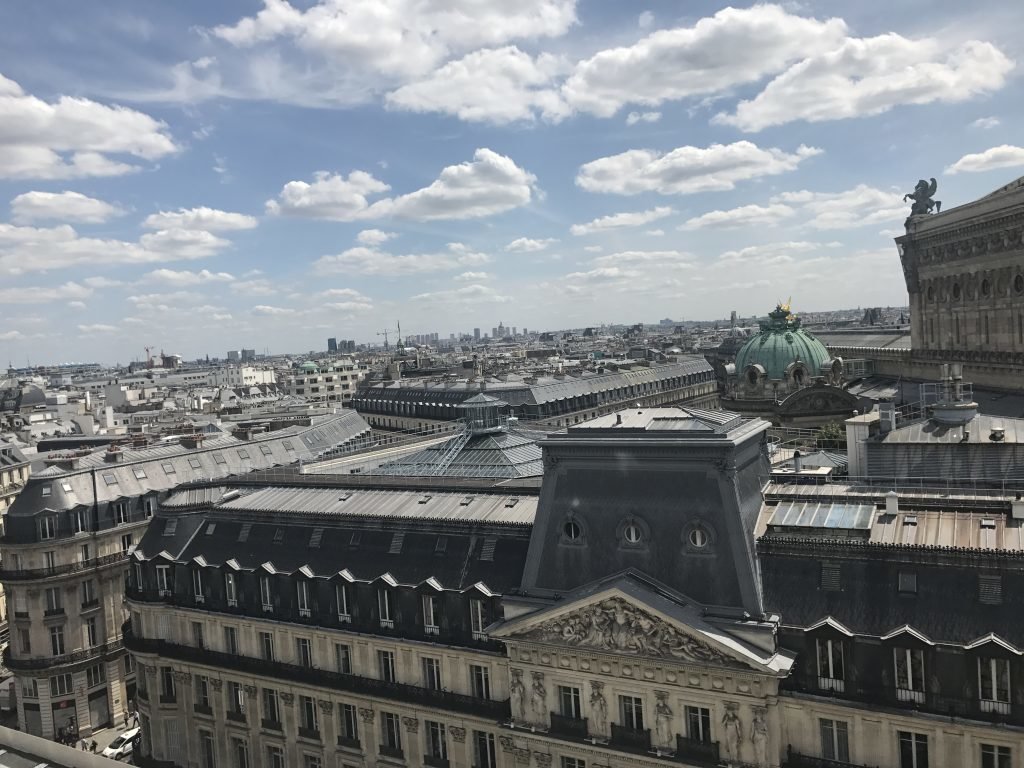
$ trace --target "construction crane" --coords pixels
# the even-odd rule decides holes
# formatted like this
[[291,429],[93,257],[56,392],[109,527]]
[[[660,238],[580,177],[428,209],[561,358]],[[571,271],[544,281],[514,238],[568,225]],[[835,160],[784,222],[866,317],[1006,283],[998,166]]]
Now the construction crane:
[[384,347],[385,351],[389,351],[390,348],[388,338],[389,333],[397,333],[397,345],[401,347],[402,343],[400,321],[396,329],[384,329],[375,335],[384,337]]

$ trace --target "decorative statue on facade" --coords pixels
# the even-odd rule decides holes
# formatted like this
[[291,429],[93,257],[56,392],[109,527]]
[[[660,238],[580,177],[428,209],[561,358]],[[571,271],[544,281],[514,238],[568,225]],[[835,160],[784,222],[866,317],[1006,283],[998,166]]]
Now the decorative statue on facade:
[[766,709],[763,707],[755,707],[753,710],[753,720],[751,734],[751,741],[754,747],[755,763],[759,768],[767,768],[768,764],[768,742],[769,738],[766,720]]
[[512,668],[511,670],[510,693],[512,718],[515,720],[526,721],[525,687],[522,678],[524,670]]
[[728,761],[734,763],[740,761],[739,752],[739,747],[742,735],[742,725],[738,713],[738,704],[729,702],[725,704],[725,713],[722,719],[722,725],[726,749],[726,757]]
[[544,675],[540,672],[532,672],[532,679],[531,707],[533,715],[533,722],[540,723],[545,722],[547,710],[546,705],[546,690],[544,684]]
[[906,194],[903,199],[905,203],[909,199],[913,200],[910,216],[927,214],[931,213],[934,207],[936,212],[941,212],[941,201],[936,201],[932,199],[937,189],[937,184],[936,179],[931,178],[930,183],[922,179],[917,184],[913,193]]
[[604,682],[591,681],[591,690],[590,701],[592,728],[592,732],[596,735],[603,735],[606,733],[608,712],[607,707],[607,703],[603,693]]
[[655,707],[656,721],[656,733],[659,746],[667,747],[672,746],[673,739],[672,726],[673,711],[669,705],[667,700],[668,694],[662,691],[656,691],[657,702]]

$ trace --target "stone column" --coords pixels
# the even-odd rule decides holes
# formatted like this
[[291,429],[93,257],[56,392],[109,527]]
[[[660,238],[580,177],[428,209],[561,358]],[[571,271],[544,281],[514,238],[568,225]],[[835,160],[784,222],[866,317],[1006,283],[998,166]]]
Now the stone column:
[[359,707],[358,712],[360,723],[360,729],[359,738],[365,757],[367,765],[371,768],[376,765],[377,746],[379,742],[377,731],[377,713],[372,707]]
[[453,768],[462,768],[473,765],[472,745],[467,738],[467,729],[461,726],[449,725],[448,730],[449,752],[449,759]]
[[338,732],[336,714],[336,705],[330,700],[320,699],[317,703],[320,710],[320,731],[325,750],[333,750],[337,745],[337,738]]
[[300,755],[297,741],[298,733],[298,721],[295,709],[295,694],[288,692],[279,692],[279,706],[281,710],[282,726],[285,744],[287,765],[300,765]]

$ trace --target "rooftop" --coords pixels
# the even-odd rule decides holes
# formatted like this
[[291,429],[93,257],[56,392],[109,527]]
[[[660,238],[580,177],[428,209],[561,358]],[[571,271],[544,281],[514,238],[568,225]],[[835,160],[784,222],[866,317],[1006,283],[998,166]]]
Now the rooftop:
[[655,433],[665,433],[664,437],[685,432],[687,437],[716,436],[724,435],[747,421],[739,415],[731,412],[678,407],[625,409],[572,426],[567,429],[568,436],[603,433],[620,435],[639,434],[651,436]]

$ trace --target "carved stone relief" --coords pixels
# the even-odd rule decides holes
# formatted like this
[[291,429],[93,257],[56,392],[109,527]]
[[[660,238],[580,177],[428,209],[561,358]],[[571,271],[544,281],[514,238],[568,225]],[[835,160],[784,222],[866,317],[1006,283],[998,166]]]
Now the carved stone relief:
[[402,721],[405,728],[409,733],[418,733],[419,721],[416,717],[403,716]]
[[[728,655],[658,619],[621,598],[613,597],[531,628],[516,637],[544,642],[554,642],[572,646],[592,648],[605,651],[629,652],[647,656],[676,659],[684,661],[725,664],[736,663]],[[512,698],[515,705],[517,695],[513,690]]]
[[375,717],[375,713],[373,709],[365,707],[360,707],[358,711],[359,711],[360,716],[364,723],[372,723]]

